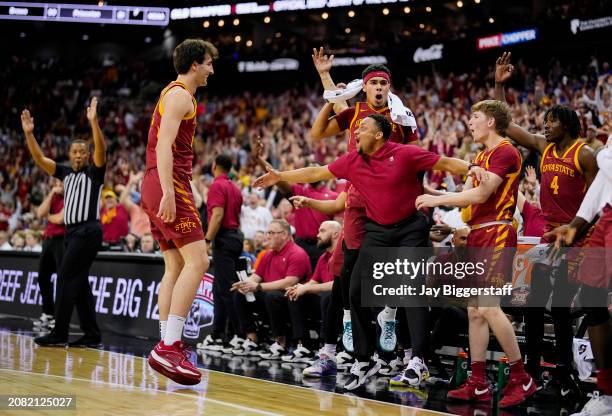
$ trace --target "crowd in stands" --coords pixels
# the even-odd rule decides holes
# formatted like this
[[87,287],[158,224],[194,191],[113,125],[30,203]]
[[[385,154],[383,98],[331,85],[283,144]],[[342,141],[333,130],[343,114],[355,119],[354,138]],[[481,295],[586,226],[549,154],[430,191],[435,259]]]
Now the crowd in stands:
[[[39,251],[45,223],[36,215],[36,208],[51,191],[52,183],[34,164],[26,148],[18,114],[27,106],[36,120],[35,134],[45,154],[58,161],[65,160],[69,142],[76,138],[89,138],[84,109],[91,95],[101,97],[100,120],[108,145],[108,166],[102,200],[101,213],[106,248],[110,250],[150,253],[157,249],[151,236],[147,217],[139,206],[139,185],[144,169],[146,140],[152,112],[163,81],[150,79],[144,66],[108,63],[71,70],[59,60],[34,60],[14,56],[0,72],[0,178],[0,249]],[[312,85],[278,94],[255,91],[229,96],[206,96],[198,103],[193,188],[202,216],[206,215],[207,190],[212,182],[210,167],[215,156],[224,153],[231,157],[234,165],[230,176],[242,191],[244,199],[243,226],[246,237],[245,254],[254,260],[265,247],[264,233],[272,219],[292,220],[292,205],[276,191],[254,189],[251,184],[262,172],[254,161],[254,143],[260,136],[264,145],[263,157],[279,170],[299,168],[310,162],[328,163],[347,150],[344,135],[314,144],[309,137],[310,126],[323,102],[321,86]],[[566,66],[555,60],[543,72],[518,60],[516,74],[506,93],[516,123],[533,131],[542,132],[544,111],[555,103],[569,105],[578,112],[582,125],[582,136],[594,150],[600,149],[612,134],[612,74],[608,63],[591,58],[583,63]],[[441,154],[472,160],[478,150],[471,137],[467,125],[471,104],[494,95],[491,67],[483,67],[466,74],[438,73],[395,82],[393,88],[416,115],[420,139],[419,145]],[[447,177],[437,172],[428,172],[426,180],[432,187],[451,189],[461,185],[462,178]],[[529,202],[538,205],[537,178],[527,175],[520,187]],[[523,150],[524,166],[538,166],[537,154]],[[432,215],[437,222],[453,216],[439,210]],[[344,184],[332,182],[330,189],[339,189]]]

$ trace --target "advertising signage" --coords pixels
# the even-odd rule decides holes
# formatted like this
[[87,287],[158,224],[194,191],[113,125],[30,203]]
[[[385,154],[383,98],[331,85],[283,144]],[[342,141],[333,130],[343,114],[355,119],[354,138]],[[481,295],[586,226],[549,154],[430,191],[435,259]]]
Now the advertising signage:
[[529,29],[521,30],[512,32],[504,33],[483,37],[477,39],[477,46],[479,50],[481,50],[506,46],[532,41],[537,39],[537,28],[531,28]]

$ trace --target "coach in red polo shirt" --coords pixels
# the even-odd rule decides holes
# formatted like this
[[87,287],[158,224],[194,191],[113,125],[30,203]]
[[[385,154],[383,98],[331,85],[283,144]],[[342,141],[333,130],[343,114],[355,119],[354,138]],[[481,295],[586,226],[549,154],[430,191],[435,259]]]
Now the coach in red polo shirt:
[[[411,144],[406,145],[390,142],[391,125],[383,115],[373,114],[363,119],[356,134],[357,149],[341,157],[329,165],[315,168],[311,167],[287,172],[271,171],[255,181],[254,186],[267,187],[281,181],[300,183],[309,183],[336,178],[349,180],[361,195],[365,203],[368,220],[365,226],[366,233],[361,249],[397,247],[420,247],[429,245],[429,221],[425,215],[415,209],[415,201],[424,191],[418,172],[433,170],[446,171],[456,175],[466,175],[472,167],[480,179],[484,179],[484,172],[462,160],[438,155]],[[351,277],[350,288],[351,316],[356,363],[345,386],[349,390],[356,389],[378,370],[381,364],[370,359],[375,349],[372,323],[371,308],[361,307],[361,271],[373,268],[368,264],[364,264],[366,258],[360,254]],[[408,375],[410,379],[420,380],[427,370],[423,358],[429,351],[429,312],[425,303],[406,310],[414,357],[406,371],[418,374]],[[416,282],[425,284],[424,276],[421,276]]]
[[[309,259],[305,251],[292,241],[290,225],[285,220],[273,220],[268,227],[268,235],[270,251],[265,254],[254,273],[250,277],[248,281],[234,283],[231,289],[236,291],[234,295],[234,304],[237,312],[241,331],[247,336],[241,347],[232,352],[237,355],[258,355],[264,359],[280,359],[285,352],[287,327],[289,312],[285,296],[285,289],[305,280],[311,275],[311,269]],[[271,325],[272,334],[276,341],[266,352],[260,352],[257,343],[258,338],[252,308],[256,308],[261,315],[269,317]],[[246,294],[255,294],[255,302],[247,302]]]
[[[214,269],[213,295],[214,299],[214,318],[212,335],[207,336],[201,348],[217,350],[223,347],[224,342],[239,332],[239,324],[230,291],[232,284],[237,281],[236,269],[243,246],[244,237],[240,229],[240,213],[243,200],[240,190],[228,177],[232,164],[231,159],[226,155],[221,154],[215,158],[212,168],[214,180],[209,189],[207,200],[208,226],[205,238],[207,244],[212,246],[212,253]],[[226,327],[229,320],[231,334],[226,334]]]

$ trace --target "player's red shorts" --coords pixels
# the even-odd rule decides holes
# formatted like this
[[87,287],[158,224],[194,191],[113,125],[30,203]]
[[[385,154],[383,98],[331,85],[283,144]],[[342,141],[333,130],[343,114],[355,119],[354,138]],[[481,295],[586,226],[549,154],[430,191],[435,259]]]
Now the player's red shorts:
[[344,213],[344,224],[343,222],[344,240],[345,244],[348,249],[359,249],[363,241],[365,234],[365,225],[367,218],[365,207],[346,207]]
[[147,170],[142,183],[141,205],[151,221],[151,231],[154,238],[159,244],[162,251],[175,248],[180,248],[194,241],[204,240],[204,235],[199,214],[197,210],[189,181],[174,179],[176,210],[176,220],[171,223],[164,223],[157,215],[162,195],[162,191],[157,168]]
[[364,207],[346,207],[344,213],[344,217],[342,233],[334,251],[330,263],[332,272],[334,276],[341,276],[344,261],[343,244],[349,249],[360,249],[365,233],[366,212]]
[[342,268],[344,260],[344,256],[342,246],[344,239],[344,235],[342,231],[329,263],[330,270],[334,277],[340,277],[342,272]]
[[510,224],[496,224],[473,230],[469,233],[467,242],[468,252],[468,257],[471,262],[484,262],[484,267],[485,273],[483,278],[475,277],[479,281],[472,282],[471,287],[500,287],[512,281],[512,270],[517,243],[517,233],[514,227]]
[[584,258],[579,268],[578,277],[579,282],[594,287],[608,289],[612,279],[612,206],[608,205],[604,209],[602,215],[596,224],[594,229],[584,249]]

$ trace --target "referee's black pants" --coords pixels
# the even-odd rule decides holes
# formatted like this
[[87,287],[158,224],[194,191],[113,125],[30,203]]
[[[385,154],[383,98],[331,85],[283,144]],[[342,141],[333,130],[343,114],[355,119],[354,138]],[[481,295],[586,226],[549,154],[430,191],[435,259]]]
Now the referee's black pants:
[[[368,220],[365,225],[365,236],[360,250],[363,254],[369,248],[404,247],[429,247],[430,222],[422,212],[417,212],[412,216],[398,223],[386,226]],[[360,254],[351,276],[350,287],[350,298],[351,316],[355,355],[359,361],[369,361],[376,347],[376,332],[372,324],[372,308],[361,306],[361,276],[363,270],[372,270],[371,265],[367,264],[367,255]],[[404,309],[408,323],[413,355],[423,358],[428,353],[429,343],[429,311],[427,306],[415,306]],[[425,284],[425,276],[420,276],[416,278],[417,285]]]
[[[39,260],[38,275],[38,283],[42,299],[42,308],[44,314],[51,315],[55,315],[55,304],[53,294],[53,286],[51,280],[52,273],[58,273],[64,253],[64,235],[56,235],[58,236],[48,237],[43,240],[41,255]],[[56,285],[59,284],[59,273],[56,277]]]
[[295,243],[299,246],[305,250],[309,258],[311,266],[311,270],[314,271],[319,258],[324,252],[324,250],[318,247],[316,238],[310,238],[304,239],[306,238],[295,237]]
[[80,325],[85,335],[95,338],[100,338],[100,331],[96,321],[95,310],[95,305],[88,278],[90,268],[102,243],[103,238],[102,229],[98,220],[67,227],[65,239],[65,250],[58,274],[58,279],[55,318],[56,322],[53,332],[57,337],[68,338],[69,332],[69,326],[73,309],[76,306],[79,315]]
[[[223,339],[225,335],[230,335],[240,333],[238,317],[230,290],[233,283],[238,281],[236,273],[240,255],[242,253],[244,237],[240,230],[220,229],[215,239],[212,250],[214,269],[213,291],[214,301],[213,339],[219,338]],[[226,328],[228,323],[231,328],[231,334],[227,332]]]

